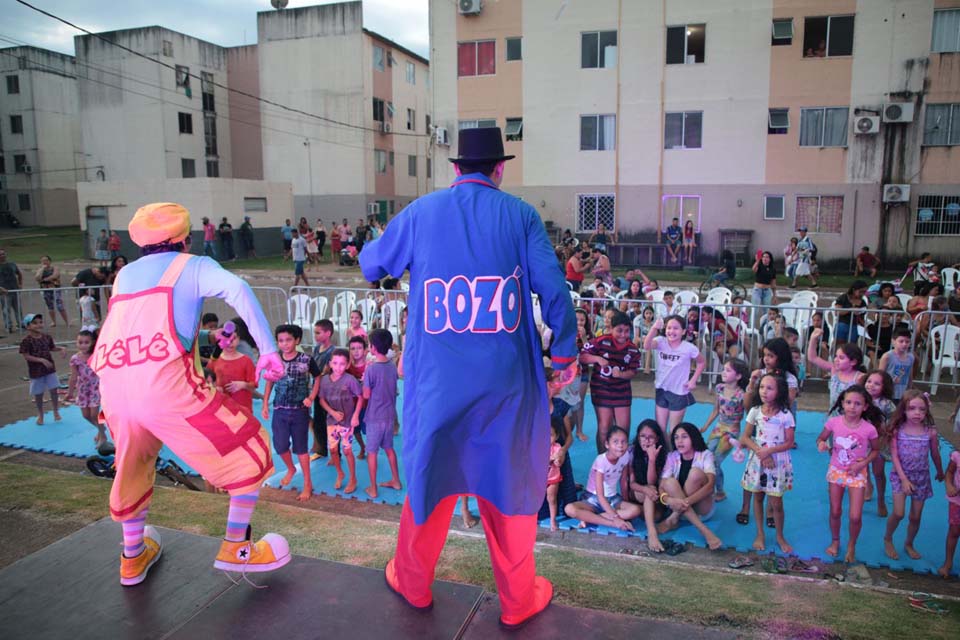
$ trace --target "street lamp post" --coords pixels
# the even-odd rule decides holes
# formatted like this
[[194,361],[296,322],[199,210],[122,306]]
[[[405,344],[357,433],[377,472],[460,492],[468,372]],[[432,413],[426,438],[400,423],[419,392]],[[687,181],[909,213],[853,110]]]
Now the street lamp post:
[[309,139],[305,139],[303,144],[306,148],[308,156],[308,170],[309,178],[310,200],[311,215],[315,215],[314,206],[314,192],[313,183],[312,160],[312,155],[310,141]]

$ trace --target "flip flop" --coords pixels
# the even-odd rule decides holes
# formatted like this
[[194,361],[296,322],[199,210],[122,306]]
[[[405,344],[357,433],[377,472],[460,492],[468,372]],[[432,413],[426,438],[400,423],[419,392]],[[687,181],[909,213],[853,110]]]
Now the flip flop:
[[686,545],[676,542],[672,540],[668,540],[664,541],[661,541],[664,547],[664,552],[669,556],[676,556],[686,551]]
[[782,574],[786,574],[788,571],[787,563],[784,558],[772,555],[767,557],[762,560],[761,566],[767,573]]
[[801,559],[799,558],[791,558],[788,563],[788,568],[790,572],[805,573],[820,573],[820,568],[814,564],[809,564]]
[[920,611],[922,611],[939,615],[944,615],[948,613],[948,609],[938,603],[931,600],[923,601],[915,601],[911,598],[909,601],[910,607]]
[[738,513],[736,516],[736,521],[738,524],[745,525],[749,524],[749,515],[744,513]]
[[736,557],[728,563],[728,566],[733,569],[739,569],[749,567],[754,565],[754,561],[750,558],[746,556],[740,556]]

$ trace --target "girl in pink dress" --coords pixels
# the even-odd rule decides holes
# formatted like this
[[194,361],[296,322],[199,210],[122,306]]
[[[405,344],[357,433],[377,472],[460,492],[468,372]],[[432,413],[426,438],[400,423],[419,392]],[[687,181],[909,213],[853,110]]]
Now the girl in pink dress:
[[96,343],[96,333],[84,330],[79,332],[76,344],[79,351],[70,358],[71,375],[69,380],[67,400],[75,400],[76,405],[81,409],[83,417],[97,429],[97,434],[94,441],[97,448],[107,440],[104,424],[100,424],[98,420],[100,409],[99,376],[91,369],[87,361],[92,354]]

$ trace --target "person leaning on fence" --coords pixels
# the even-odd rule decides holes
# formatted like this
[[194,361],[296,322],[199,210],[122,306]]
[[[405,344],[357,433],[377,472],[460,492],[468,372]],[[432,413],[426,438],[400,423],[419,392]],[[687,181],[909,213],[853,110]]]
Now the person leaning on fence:
[[4,323],[8,333],[15,333],[20,322],[19,294],[17,290],[22,289],[23,275],[16,263],[8,262],[5,250],[0,249],[0,306],[2,310]]

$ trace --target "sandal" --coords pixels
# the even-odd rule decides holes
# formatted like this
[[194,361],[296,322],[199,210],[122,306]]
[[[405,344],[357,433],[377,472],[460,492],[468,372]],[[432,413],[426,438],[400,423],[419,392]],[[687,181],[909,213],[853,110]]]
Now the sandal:
[[787,563],[785,559],[779,556],[771,555],[762,560],[761,566],[767,573],[786,574],[788,571]]
[[939,603],[932,600],[916,600],[911,596],[909,600],[910,607],[922,611],[939,615],[944,615],[948,613],[948,609]]
[[728,566],[733,569],[740,569],[752,566],[754,565],[754,562],[750,557],[741,555],[736,557],[728,563]]
[[738,524],[745,525],[749,524],[749,515],[746,513],[738,513],[736,516],[736,521]]
[[676,556],[686,551],[686,545],[676,542],[672,540],[664,540],[666,541],[661,541],[664,547],[664,552],[669,556]]
[[814,564],[809,564],[799,558],[790,558],[788,565],[789,572],[804,573],[820,573],[820,568]]

